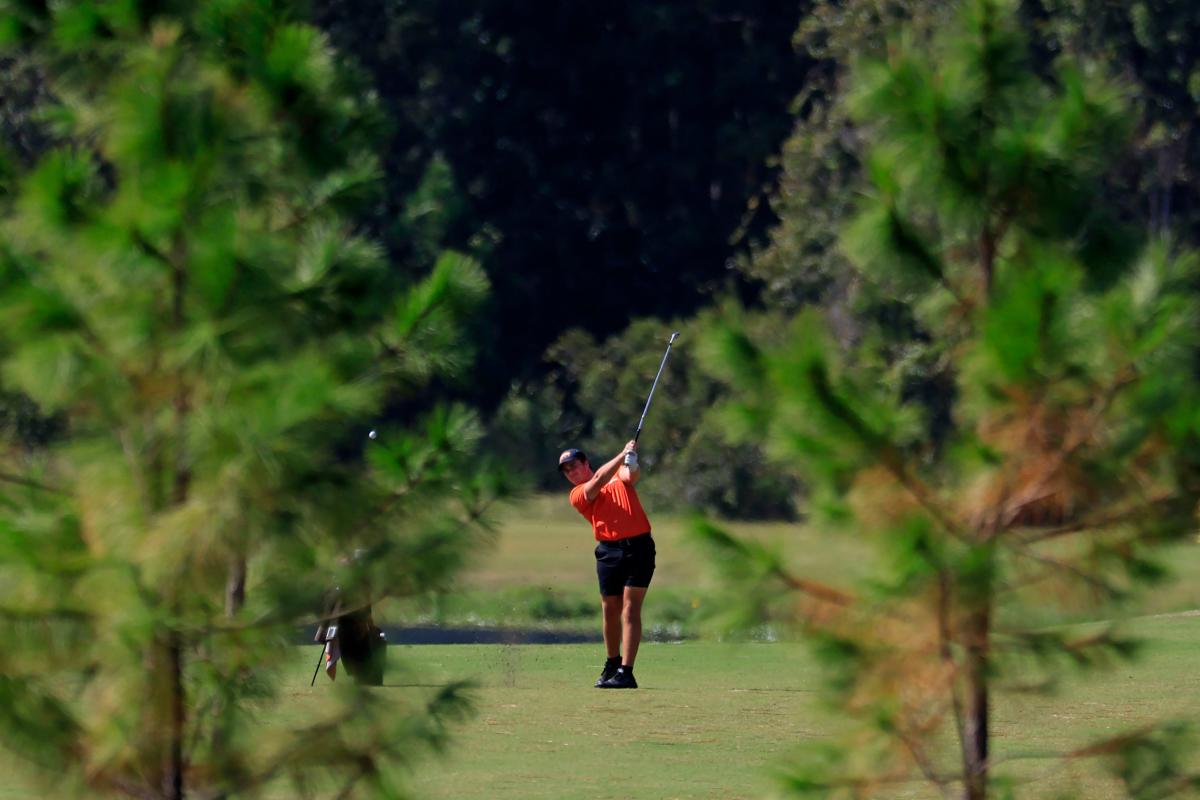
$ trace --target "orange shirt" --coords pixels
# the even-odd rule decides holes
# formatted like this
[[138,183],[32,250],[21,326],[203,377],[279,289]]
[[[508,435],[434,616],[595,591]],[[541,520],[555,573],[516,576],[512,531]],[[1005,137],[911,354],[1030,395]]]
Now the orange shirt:
[[573,507],[592,524],[596,541],[613,541],[627,538],[650,532],[651,527],[634,487],[615,476],[602,488],[593,501],[586,500],[584,484],[577,485],[570,491],[570,501]]

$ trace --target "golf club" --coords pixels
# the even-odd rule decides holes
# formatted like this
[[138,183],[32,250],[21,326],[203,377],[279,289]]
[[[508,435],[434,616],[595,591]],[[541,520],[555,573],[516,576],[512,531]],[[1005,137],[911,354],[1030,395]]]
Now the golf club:
[[321,645],[318,661],[309,687],[315,686],[315,681],[321,666],[324,661],[325,647],[325,643],[321,641]]
[[321,647],[317,664],[309,687],[315,686],[315,681],[323,663],[325,662],[325,655],[328,643],[336,635],[337,625],[330,625],[325,630],[324,636],[320,640]]
[[643,426],[653,395],[662,373],[674,342],[680,335],[678,331],[674,331],[671,336],[659,368],[651,388],[643,411],[636,430],[634,440],[636,442],[640,436]]

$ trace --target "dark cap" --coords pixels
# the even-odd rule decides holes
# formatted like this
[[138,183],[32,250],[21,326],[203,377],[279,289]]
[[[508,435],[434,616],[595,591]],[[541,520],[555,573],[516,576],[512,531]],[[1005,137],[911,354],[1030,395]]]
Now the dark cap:
[[587,461],[586,454],[581,450],[573,448],[564,451],[560,455],[557,468],[561,471],[566,464],[573,460]]

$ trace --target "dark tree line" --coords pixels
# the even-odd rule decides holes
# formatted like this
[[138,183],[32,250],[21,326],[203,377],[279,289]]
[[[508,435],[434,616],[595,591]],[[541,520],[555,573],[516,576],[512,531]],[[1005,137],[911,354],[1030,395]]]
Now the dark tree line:
[[[772,158],[792,127],[789,106],[809,64],[790,43],[802,5],[772,1],[679,3],[637,2],[576,3],[440,2],[433,0],[328,1],[315,3],[316,19],[369,71],[395,126],[385,159],[388,171],[386,206],[378,217],[396,247],[410,247],[432,228],[444,243],[479,253],[494,287],[490,311],[479,322],[488,342],[476,389],[482,400],[496,400],[514,379],[539,373],[542,353],[565,330],[578,326],[603,337],[619,331],[634,317],[688,314],[709,301],[712,291],[745,282],[730,267],[732,254],[766,231],[774,219],[766,202],[778,172]],[[400,212],[402,202],[417,191],[426,202],[424,216]]]
[[[849,343],[869,320],[887,320],[898,343],[923,336],[903,307],[866,291],[838,247],[838,233],[863,188],[863,129],[845,113],[845,77],[856,58],[881,52],[900,22],[919,38],[946,25],[948,9],[929,0],[675,3],[657,2],[572,3],[436,2],[431,0],[314,0],[304,10],[327,32],[342,57],[376,93],[387,134],[379,140],[383,179],[354,218],[385,246],[398,275],[426,268],[446,246],[469,252],[481,262],[493,288],[488,303],[467,322],[479,351],[476,369],[449,386],[437,380],[420,395],[390,402],[388,416],[403,418],[445,392],[490,408],[509,395],[532,403],[541,418],[561,410],[573,423],[539,431],[538,458],[570,438],[602,439],[607,426],[570,387],[590,366],[557,364],[553,344],[577,327],[601,343],[595,357],[626,346],[617,340],[635,319],[689,318],[727,291],[786,314],[811,304],[828,306],[837,337]],[[1017,4],[1036,70],[1049,76],[1056,60],[1067,54],[1121,80],[1140,120],[1130,148],[1116,157],[1106,192],[1108,205],[1135,229],[1194,241],[1200,198],[1193,173],[1198,135],[1194,123],[1200,84],[1194,36],[1200,13],[1185,4],[1156,1],[1128,4],[1097,0],[1026,0]],[[45,89],[30,66],[10,56],[0,63],[0,121],[10,173],[50,141],[44,124],[30,111]],[[935,365],[918,360],[905,365],[911,394],[933,404],[947,385]],[[563,391],[542,393],[547,380]]]

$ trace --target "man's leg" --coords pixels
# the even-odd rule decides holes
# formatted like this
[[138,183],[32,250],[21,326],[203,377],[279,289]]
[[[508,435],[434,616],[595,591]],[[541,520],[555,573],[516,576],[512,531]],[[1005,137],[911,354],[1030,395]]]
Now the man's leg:
[[[624,646],[624,656],[621,664],[631,671],[637,654],[642,634],[642,625],[641,612],[647,587],[625,586],[623,600],[623,610],[621,618],[622,626],[622,635]],[[610,650],[610,656],[614,651]]]
[[595,552],[599,587],[602,605],[602,631],[607,654],[607,658],[601,673],[595,684],[598,689],[616,673],[620,665],[622,592],[626,577],[622,567],[622,554],[620,550],[609,546],[602,542],[597,544]]
[[[601,595],[603,619],[602,629],[604,641],[608,658],[612,659],[620,656],[622,637],[622,609],[623,599],[621,595]],[[626,588],[626,593],[630,590]]]

